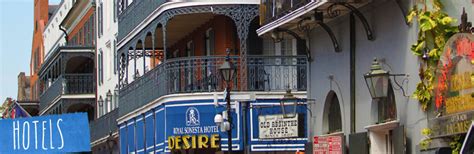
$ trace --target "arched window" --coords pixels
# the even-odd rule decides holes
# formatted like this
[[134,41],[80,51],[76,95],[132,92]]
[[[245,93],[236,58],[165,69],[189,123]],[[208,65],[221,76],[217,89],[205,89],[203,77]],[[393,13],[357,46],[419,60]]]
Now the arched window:
[[323,133],[332,134],[330,133],[341,132],[342,130],[342,121],[341,110],[338,97],[334,91],[330,91],[327,96],[324,108],[324,114],[323,119],[324,117],[323,124]]
[[342,131],[341,112],[338,97],[337,99],[337,95],[334,94],[331,99],[331,103],[329,105],[329,113],[328,117],[329,127],[328,125],[329,132],[337,132]]

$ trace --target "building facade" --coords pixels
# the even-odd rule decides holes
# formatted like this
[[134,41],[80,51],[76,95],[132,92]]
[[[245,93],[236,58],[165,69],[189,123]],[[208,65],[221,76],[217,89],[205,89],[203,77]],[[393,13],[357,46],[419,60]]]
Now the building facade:
[[39,80],[41,81],[39,115],[71,113],[78,112],[87,112],[90,121],[94,120],[95,100],[94,60],[96,43],[95,38],[95,10],[93,1],[62,1],[59,5],[57,10],[53,14],[45,29],[43,36],[46,40],[44,44],[47,49],[45,60],[39,69]]
[[96,66],[95,68],[96,76],[95,80],[97,88],[96,101],[97,106],[96,111],[97,120],[95,120],[91,126],[91,130],[96,130],[92,133],[93,139],[91,143],[93,153],[118,153],[118,134],[116,121],[118,114],[118,81],[117,56],[116,52],[117,42],[116,37],[118,34],[117,5],[117,1],[102,0],[98,0],[95,5],[97,29],[96,30],[97,47],[95,61]]
[[29,87],[28,85],[30,91],[28,92],[30,100],[38,102],[40,94],[39,91],[41,86],[38,78],[39,74],[39,70],[44,60],[44,54],[45,54],[43,42],[44,42],[43,36],[43,32],[49,20],[51,13],[55,11],[56,6],[52,5],[48,5],[48,1],[34,0],[34,24],[31,55],[30,62],[30,72]]
[[[312,0],[300,5],[294,3],[269,0],[262,0],[261,17],[262,27],[257,30],[258,36],[281,36],[301,40],[306,46],[302,50],[307,49],[308,53],[312,60],[309,64],[309,80],[308,99],[316,99],[315,103],[308,105],[313,114],[308,119],[310,131],[306,152],[326,151],[321,140],[328,139],[339,139],[333,143],[341,146],[334,151],[341,151],[347,153],[441,153],[451,151],[449,144],[456,134],[463,136],[466,132],[465,126],[457,127],[459,123],[470,122],[472,109],[461,107],[468,113],[455,112],[451,114],[442,113],[432,105],[427,111],[423,111],[421,105],[412,97],[417,85],[420,80],[418,76],[420,68],[423,64],[422,59],[416,57],[410,50],[412,44],[416,42],[419,25],[416,23],[412,25],[406,23],[407,10],[414,5],[416,1],[328,1]],[[375,56],[382,68],[391,74],[387,87],[387,96],[382,99],[372,99],[364,76],[370,70]],[[461,15],[464,7],[470,20],[473,19],[473,5],[471,1],[442,1],[445,7],[444,11],[461,23]],[[457,128],[449,133],[434,133],[428,136],[422,135],[422,130],[431,130],[435,132],[442,132],[444,125]],[[464,68],[457,68],[472,73],[472,62],[468,62]],[[419,145],[427,138],[432,139],[428,147],[423,148]],[[449,97],[465,94],[452,92]],[[466,87],[466,91],[472,91],[472,87]],[[458,103],[473,103],[465,100]],[[462,120],[452,120],[460,116]]]
[[32,116],[37,116],[39,112],[38,107],[39,109],[39,102],[37,101],[35,101],[30,98],[31,87],[30,86],[30,76],[25,76],[25,74],[24,72],[20,72],[17,79],[18,79],[18,84],[17,103],[22,107],[24,108],[26,112],[27,112]]
[[[282,153],[293,153],[304,148],[307,138],[306,112],[307,58],[296,50],[297,43],[291,40],[286,40],[277,47],[272,45],[266,46],[267,42],[272,42],[270,38],[259,38],[254,31],[259,28],[258,17],[258,1],[252,0],[230,1],[130,1],[120,0],[118,4],[118,26],[117,47],[119,78],[119,100],[118,117],[120,153],[219,153],[227,150],[231,142],[232,151],[239,153],[263,153],[267,152]],[[231,141],[228,140],[228,132],[220,131],[226,127],[218,126],[214,120],[217,114],[232,118]],[[218,69],[226,61],[232,63],[235,71],[234,77],[227,85]],[[296,105],[280,105],[287,89],[297,98]],[[228,85],[230,89],[231,114],[222,113],[226,108],[225,89]],[[291,118],[285,119],[281,107],[292,111]],[[286,123],[286,125],[265,126],[265,122],[270,122]],[[287,131],[278,130],[291,129]]]

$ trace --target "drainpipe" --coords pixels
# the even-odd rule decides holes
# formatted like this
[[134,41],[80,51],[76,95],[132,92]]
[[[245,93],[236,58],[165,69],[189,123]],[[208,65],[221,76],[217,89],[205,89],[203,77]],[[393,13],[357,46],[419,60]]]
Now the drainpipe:
[[65,37],[66,44],[68,44],[68,39],[69,39],[66,29],[61,25],[60,24],[59,29],[64,33]]
[[355,27],[355,19],[354,14],[352,11],[350,14],[350,115],[351,122],[350,124],[351,128],[350,129],[351,134],[356,132],[356,113],[355,115],[356,110],[355,106],[356,104],[355,95],[356,91],[355,78],[355,63],[356,59],[355,56],[356,44],[355,40],[356,42],[355,34],[356,36]]

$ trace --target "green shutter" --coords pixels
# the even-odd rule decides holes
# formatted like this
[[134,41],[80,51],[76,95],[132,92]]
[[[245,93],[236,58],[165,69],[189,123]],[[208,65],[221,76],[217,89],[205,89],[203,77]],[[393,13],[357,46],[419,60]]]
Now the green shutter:
[[406,138],[405,129],[403,125],[392,130],[392,139],[393,143],[394,151],[395,154],[405,154],[406,152]]
[[349,134],[349,154],[369,154],[369,141],[367,132],[362,132],[360,133]]

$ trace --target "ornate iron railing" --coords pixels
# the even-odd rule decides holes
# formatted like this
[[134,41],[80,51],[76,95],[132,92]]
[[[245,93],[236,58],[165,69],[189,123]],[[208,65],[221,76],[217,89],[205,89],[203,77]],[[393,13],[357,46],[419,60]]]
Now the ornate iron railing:
[[91,142],[95,141],[101,138],[108,136],[117,131],[117,123],[116,121],[118,117],[118,110],[117,108],[112,111],[91,122],[90,125],[90,136]]
[[68,74],[64,75],[64,81],[66,86],[64,88],[64,94],[87,94],[94,93],[95,81],[92,74]]
[[156,9],[161,5],[171,0],[137,0],[135,1],[134,1],[121,12],[119,14],[118,18],[119,22],[118,27],[119,34],[118,35],[118,40],[121,40],[126,35]]
[[306,91],[307,81],[306,75],[307,71],[307,56],[249,56],[247,64],[248,74],[248,87],[250,91],[279,91],[287,89],[302,91]]
[[[208,56],[204,57],[188,57],[171,59],[159,65],[142,76],[137,78],[129,84],[124,86],[120,89],[119,104],[120,108],[119,112],[119,116],[124,115],[136,109],[141,107],[162,96],[170,94],[183,93],[208,92],[223,91],[225,87],[225,83],[221,77],[218,70],[220,66],[225,60],[225,56]],[[247,62],[248,70],[248,91],[283,91],[289,88],[295,90],[306,91],[306,82],[307,60],[306,56],[249,56]],[[233,85],[240,87],[240,82],[239,57],[233,56],[231,59],[237,69]],[[238,90],[241,88],[233,88],[233,90]]]
[[[47,88],[40,97],[40,104],[39,109],[40,111],[44,109],[47,105],[51,103],[54,99],[62,94],[63,84],[62,84],[64,79],[61,76],[56,80],[48,87]],[[49,83],[48,82],[46,86],[48,86]]]
[[260,9],[260,19],[262,24],[266,24],[285,15],[294,10],[303,6],[311,1],[312,0],[262,0],[262,3]]
[[44,92],[43,93],[40,97],[40,110],[42,110],[56,98],[64,94],[91,94],[95,92],[95,81],[93,75],[94,74],[66,74],[59,76],[51,85],[46,87]]

